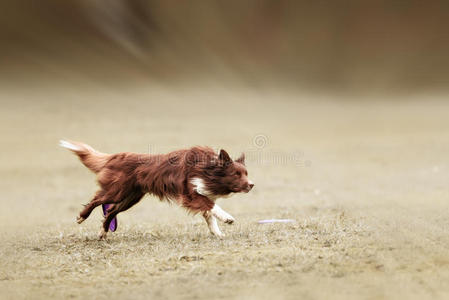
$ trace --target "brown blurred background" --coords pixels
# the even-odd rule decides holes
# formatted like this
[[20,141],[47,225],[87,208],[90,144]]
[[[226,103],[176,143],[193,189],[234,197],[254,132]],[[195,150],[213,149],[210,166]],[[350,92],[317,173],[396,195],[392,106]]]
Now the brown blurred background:
[[[449,63],[449,1],[350,0],[346,1],[222,0],[159,1],[83,0],[0,0],[0,191],[0,299],[301,299],[449,299],[449,103],[448,99]],[[252,192],[221,200],[220,205],[237,219],[233,226],[219,225],[227,237],[221,241],[210,236],[203,219],[149,197],[119,217],[119,229],[106,241],[96,240],[103,214],[99,209],[80,226],[75,221],[83,204],[88,202],[97,189],[94,177],[72,154],[57,145],[60,138],[84,142],[103,152],[163,153],[200,144],[226,150],[234,157],[245,151],[250,178],[257,184]],[[259,225],[256,221],[271,218],[294,219],[296,223]]]
[[124,84],[148,80],[166,83],[190,84],[214,81],[256,87],[269,85],[314,90],[380,92],[443,91],[449,82],[449,1],[358,1],[293,1],[277,0],[220,1],[216,0],[176,1],[39,0],[16,0],[0,2],[0,85],[15,83],[33,85],[45,80],[82,80]]

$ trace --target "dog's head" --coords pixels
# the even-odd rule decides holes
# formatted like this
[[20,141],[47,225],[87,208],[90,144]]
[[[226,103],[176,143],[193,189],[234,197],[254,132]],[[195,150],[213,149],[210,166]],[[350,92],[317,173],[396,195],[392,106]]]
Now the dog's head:
[[222,176],[217,176],[217,180],[219,181],[222,186],[226,187],[227,190],[231,192],[236,193],[242,192],[247,193],[254,187],[254,183],[248,178],[248,173],[245,164],[245,158],[244,154],[234,161],[230,157],[226,151],[222,149],[219,154],[218,158],[218,162],[221,169],[219,173]]

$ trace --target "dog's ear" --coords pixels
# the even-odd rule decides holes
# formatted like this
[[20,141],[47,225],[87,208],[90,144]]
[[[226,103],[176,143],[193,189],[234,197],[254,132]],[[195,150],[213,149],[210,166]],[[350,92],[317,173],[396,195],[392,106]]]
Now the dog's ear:
[[246,154],[242,153],[239,158],[238,158],[234,161],[242,164],[245,165],[245,155]]
[[219,155],[219,159],[222,163],[227,164],[231,163],[232,161],[232,160],[229,155],[225,150],[221,149]]

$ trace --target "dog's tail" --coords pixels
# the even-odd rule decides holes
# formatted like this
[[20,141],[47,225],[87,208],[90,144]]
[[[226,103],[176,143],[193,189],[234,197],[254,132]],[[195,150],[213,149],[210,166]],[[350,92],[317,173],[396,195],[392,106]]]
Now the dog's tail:
[[79,158],[84,165],[91,170],[97,174],[105,165],[110,158],[109,154],[102,153],[97,151],[90,146],[79,142],[60,140],[59,144],[60,146],[68,149],[78,155]]

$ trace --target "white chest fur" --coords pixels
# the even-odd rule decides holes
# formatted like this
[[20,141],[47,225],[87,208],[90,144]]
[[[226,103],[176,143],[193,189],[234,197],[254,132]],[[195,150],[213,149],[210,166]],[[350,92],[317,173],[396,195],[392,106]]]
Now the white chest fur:
[[231,193],[227,195],[216,195],[211,192],[212,191],[207,190],[206,186],[203,179],[196,177],[192,178],[190,182],[193,186],[193,190],[197,192],[199,194],[209,198],[210,199],[214,201],[219,198],[226,198],[230,197],[234,193]]

